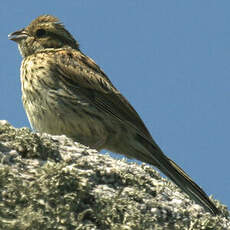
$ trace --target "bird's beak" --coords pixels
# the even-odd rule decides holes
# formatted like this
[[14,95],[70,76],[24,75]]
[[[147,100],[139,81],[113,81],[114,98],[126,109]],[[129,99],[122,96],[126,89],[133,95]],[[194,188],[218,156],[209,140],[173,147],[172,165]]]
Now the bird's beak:
[[9,39],[15,41],[15,42],[19,42],[23,39],[25,39],[28,35],[24,29],[20,29],[22,30],[19,30],[15,32],[9,34],[8,37]]

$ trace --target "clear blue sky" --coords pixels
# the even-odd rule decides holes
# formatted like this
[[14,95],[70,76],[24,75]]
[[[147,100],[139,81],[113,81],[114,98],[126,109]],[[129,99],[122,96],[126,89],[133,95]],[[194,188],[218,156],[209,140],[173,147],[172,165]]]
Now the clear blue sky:
[[195,0],[191,1],[173,0],[159,1],[121,0],[112,1],[104,0],[97,1],[83,0],[71,0],[67,1],[2,1],[0,11],[1,28],[0,33],[0,44],[1,48],[0,57],[1,62],[0,75],[0,119],[5,119],[17,127],[29,126],[21,101],[19,71],[21,59],[16,44],[8,40],[7,34],[25,26],[33,19],[42,14],[52,14],[60,18],[67,28],[80,43],[82,51],[95,60],[104,70],[118,89],[123,93],[136,109],[143,119],[155,139],[167,155],[178,163],[204,190],[230,207],[230,178],[229,167],[230,157],[229,153],[230,137],[230,31],[230,1]]

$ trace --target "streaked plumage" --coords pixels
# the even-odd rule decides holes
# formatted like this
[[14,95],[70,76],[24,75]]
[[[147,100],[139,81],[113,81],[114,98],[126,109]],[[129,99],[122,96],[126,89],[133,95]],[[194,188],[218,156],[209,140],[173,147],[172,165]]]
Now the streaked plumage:
[[218,214],[219,211],[201,188],[196,184],[192,180],[184,171],[165,155],[154,141],[141,119],[135,110],[113,85],[103,71],[96,65],[94,61],[81,52],[78,44],[72,36],[64,27],[57,18],[49,15],[44,15],[37,18],[26,28],[15,32],[9,35],[11,40],[16,41],[19,45],[19,49],[24,59],[21,66],[21,72],[22,94],[23,104],[32,127],[39,132],[46,132],[52,134],[64,134],[82,143],[98,150],[105,149],[128,156],[150,164],[155,166],[173,181],[185,192],[198,203],[213,214]]

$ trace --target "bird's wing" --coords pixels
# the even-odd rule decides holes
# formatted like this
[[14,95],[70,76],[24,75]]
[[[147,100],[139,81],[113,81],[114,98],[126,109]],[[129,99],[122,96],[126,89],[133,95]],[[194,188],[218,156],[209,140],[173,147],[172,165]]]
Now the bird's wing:
[[93,100],[94,105],[99,109],[110,114],[115,118],[119,120],[129,126],[131,126],[136,129],[139,134],[149,141],[153,143],[154,142],[149,132],[145,126],[143,122],[135,110],[127,100],[121,94],[113,85],[109,79],[96,63],[91,59],[83,54],[79,51],[72,51],[62,50],[56,57],[56,70],[66,83],[70,86],[79,88],[80,91],[85,92],[84,96],[88,96],[91,101]]

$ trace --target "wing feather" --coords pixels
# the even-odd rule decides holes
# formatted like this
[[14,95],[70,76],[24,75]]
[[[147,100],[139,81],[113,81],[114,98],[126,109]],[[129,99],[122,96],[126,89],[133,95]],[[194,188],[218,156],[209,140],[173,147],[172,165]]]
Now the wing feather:
[[141,119],[135,110],[131,105],[113,85],[107,76],[93,60],[83,54],[79,51],[74,51],[72,50],[68,52],[64,51],[58,51],[63,53],[55,56],[58,58],[55,63],[56,65],[56,71],[62,76],[63,80],[67,83],[73,88],[73,86],[77,87],[79,91],[83,92],[88,98],[98,109],[102,110],[107,113],[108,113],[121,122],[136,129],[139,134],[152,143],[154,142],[149,132]]

